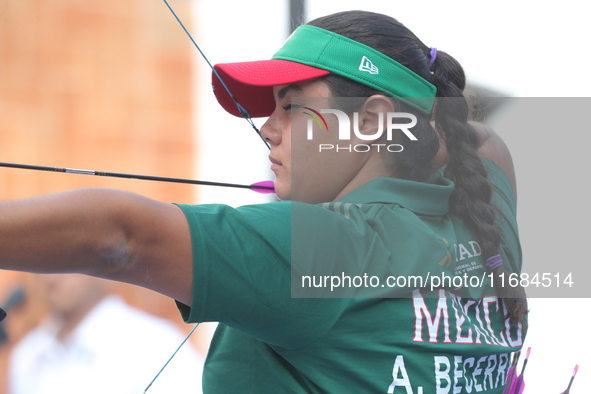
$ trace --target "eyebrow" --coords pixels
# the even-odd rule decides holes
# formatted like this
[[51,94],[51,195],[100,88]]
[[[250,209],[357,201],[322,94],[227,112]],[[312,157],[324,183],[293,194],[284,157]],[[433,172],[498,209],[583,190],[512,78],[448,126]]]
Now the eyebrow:
[[301,91],[302,89],[301,87],[296,84],[291,84],[283,88],[278,92],[277,97],[281,100],[286,96],[288,92],[293,91]]

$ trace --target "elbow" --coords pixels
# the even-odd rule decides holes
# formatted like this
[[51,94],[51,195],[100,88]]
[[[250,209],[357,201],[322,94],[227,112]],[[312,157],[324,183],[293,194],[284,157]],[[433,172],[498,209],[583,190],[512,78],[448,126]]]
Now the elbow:
[[120,281],[128,275],[133,269],[135,259],[133,251],[129,243],[125,240],[118,240],[113,242],[108,246],[100,248],[100,249],[94,253],[97,259],[97,263],[94,267],[96,271],[88,274],[101,277],[108,279]]
[[84,226],[84,231],[79,231],[76,236],[80,237],[78,244],[82,246],[80,256],[87,258],[89,263],[85,264],[86,272],[81,272],[88,275],[119,281],[123,281],[135,268],[136,262],[136,253],[133,246],[135,230],[129,223],[129,212],[128,193],[105,189],[93,189],[86,197],[86,201],[99,208],[88,210],[84,209],[80,216]]

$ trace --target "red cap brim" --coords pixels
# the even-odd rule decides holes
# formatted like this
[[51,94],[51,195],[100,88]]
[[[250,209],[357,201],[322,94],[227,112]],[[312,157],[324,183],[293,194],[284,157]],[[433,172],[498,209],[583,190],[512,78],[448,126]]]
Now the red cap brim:
[[[276,106],[273,96],[273,86],[294,83],[329,75],[329,71],[285,60],[266,60],[260,61],[233,63],[224,63],[215,65],[214,67],[239,104],[246,109],[251,117],[261,117],[270,116]],[[241,116],[237,106],[215,74],[212,72],[212,83],[215,94],[218,101],[226,111],[235,116]]]

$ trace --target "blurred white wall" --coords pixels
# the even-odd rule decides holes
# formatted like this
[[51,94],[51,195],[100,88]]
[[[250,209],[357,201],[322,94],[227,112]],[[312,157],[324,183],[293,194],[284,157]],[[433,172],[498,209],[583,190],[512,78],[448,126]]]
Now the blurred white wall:
[[[244,184],[250,184],[260,181],[274,179],[267,156],[270,152],[246,120],[232,116],[225,112],[217,102],[211,89],[211,69],[195,49],[195,65],[197,73],[195,84],[195,124],[197,132],[197,171],[198,179]],[[201,0],[194,2],[194,35],[199,45],[212,64],[239,61],[260,60],[270,58],[286,39],[286,23],[288,16],[288,1],[253,0],[249,1],[229,0],[219,1]],[[263,195],[248,190],[211,187],[204,187],[199,190],[199,203],[222,203],[234,206],[270,201],[274,195]],[[260,119],[253,119],[259,128],[265,122]]]

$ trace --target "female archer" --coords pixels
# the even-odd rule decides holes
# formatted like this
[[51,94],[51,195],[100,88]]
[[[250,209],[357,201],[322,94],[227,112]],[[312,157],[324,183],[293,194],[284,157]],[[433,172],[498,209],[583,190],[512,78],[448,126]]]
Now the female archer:
[[[39,272],[77,272],[144,286],[176,299],[186,322],[217,321],[221,323],[211,345],[203,376],[204,393],[312,393],[377,392],[400,393],[471,392],[502,393],[513,352],[522,348],[527,306],[521,289],[500,285],[499,276],[521,270],[521,257],[515,217],[515,179],[509,152],[499,137],[484,125],[468,122],[468,105],[462,93],[466,82],[462,68],[450,55],[427,46],[396,20],[381,14],[356,11],[325,16],[297,29],[270,61],[216,65],[217,72],[252,117],[270,116],[260,133],[271,148],[270,165],[276,176],[275,190],[281,202],[233,208],[222,205],[171,205],[126,192],[107,189],[83,189],[0,204],[0,268]],[[214,87],[218,101],[230,114],[241,115],[215,75]]]

